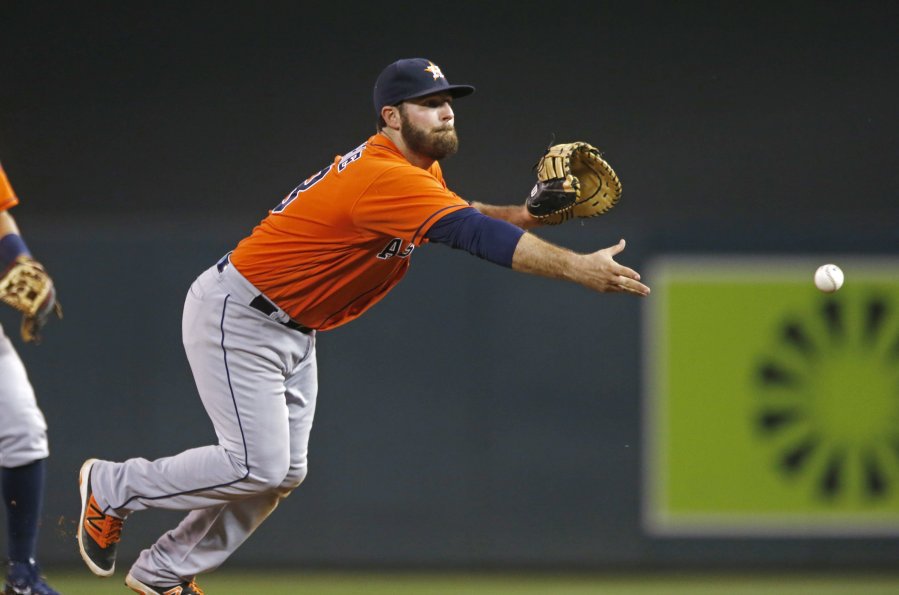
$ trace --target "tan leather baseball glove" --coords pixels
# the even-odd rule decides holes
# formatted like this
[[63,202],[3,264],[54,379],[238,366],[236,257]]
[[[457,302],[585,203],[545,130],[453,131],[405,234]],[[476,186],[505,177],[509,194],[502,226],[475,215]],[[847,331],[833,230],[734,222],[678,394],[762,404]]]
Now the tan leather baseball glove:
[[22,313],[21,336],[27,342],[40,343],[40,331],[53,313],[62,319],[62,309],[56,298],[56,291],[51,279],[41,264],[28,256],[19,256],[3,273],[0,279],[0,300]]
[[545,224],[554,225],[575,217],[582,218],[594,217],[604,214],[617,203],[622,192],[622,186],[614,170],[602,157],[597,148],[585,142],[574,142],[554,145],[548,148],[536,165],[537,181],[526,201],[526,205],[530,214]]

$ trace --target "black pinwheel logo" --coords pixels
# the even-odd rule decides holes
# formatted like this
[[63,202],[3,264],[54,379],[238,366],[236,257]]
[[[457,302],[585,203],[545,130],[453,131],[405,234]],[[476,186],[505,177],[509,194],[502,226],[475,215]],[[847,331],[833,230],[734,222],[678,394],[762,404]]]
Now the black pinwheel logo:
[[786,317],[777,328],[770,350],[758,360],[753,371],[758,397],[753,420],[758,434],[772,453],[772,463],[781,476],[804,487],[811,496],[829,503],[848,502],[871,506],[883,501],[899,483],[899,315],[887,298],[871,295],[854,297],[850,294],[821,300],[808,313]]

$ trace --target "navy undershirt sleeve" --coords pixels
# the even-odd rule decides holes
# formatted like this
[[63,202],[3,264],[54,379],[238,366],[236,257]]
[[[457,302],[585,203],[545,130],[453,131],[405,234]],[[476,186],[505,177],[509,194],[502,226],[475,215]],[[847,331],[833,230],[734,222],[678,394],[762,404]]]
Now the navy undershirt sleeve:
[[524,230],[510,223],[484,215],[473,208],[464,208],[446,215],[433,224],[425,236],[431,241],[447,245],[455,249],[461,249],[486,260],[510,268],[512,264],[512,257]]
[[11,233],[0,238],[0,274],[19,256],[22,255],[30,256],[30,252],[19,234]]

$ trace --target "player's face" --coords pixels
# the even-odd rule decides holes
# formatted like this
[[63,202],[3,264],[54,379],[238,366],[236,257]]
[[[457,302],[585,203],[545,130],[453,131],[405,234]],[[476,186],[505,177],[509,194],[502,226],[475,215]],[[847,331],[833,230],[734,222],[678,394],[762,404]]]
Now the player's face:
[[407,101],[400,105],[401,131],[404,142],[412,150],[431,159],[438,160],[455,153],[458,149],[458,139],[454,126],[454,114],[451,106],[452,96],[447,93],[440,93]]

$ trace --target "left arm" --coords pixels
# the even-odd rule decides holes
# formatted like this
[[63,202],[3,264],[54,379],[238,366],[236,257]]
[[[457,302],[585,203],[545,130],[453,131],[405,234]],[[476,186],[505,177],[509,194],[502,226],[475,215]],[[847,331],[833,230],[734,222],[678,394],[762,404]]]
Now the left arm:
[[56,291],[52,280],[41,265],[33,259],[19,232],[16,222],[7,211],[0,211],[0,287],[4,288],[0,299],[23,314],[21,333],[26,342],[40,343],[40,331],[53,313],[62,319],[62,310],[56,299]]
[[6,210],[0,212],[0,238],[12,233],[19,234],[19,231],[13,218]]
[[19,230],[12,216],[6,211],[0,211],[0,276],[6,271],[20,255],[31,256],[20,234]]
[[540,226],[540,221],[529,214],[525,205],[500,206],[477,202],[471,202],[469,205],[484,215],[511,223],[525,230]]

